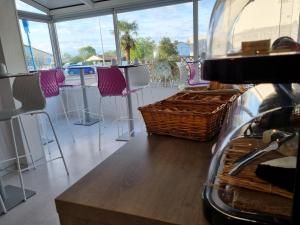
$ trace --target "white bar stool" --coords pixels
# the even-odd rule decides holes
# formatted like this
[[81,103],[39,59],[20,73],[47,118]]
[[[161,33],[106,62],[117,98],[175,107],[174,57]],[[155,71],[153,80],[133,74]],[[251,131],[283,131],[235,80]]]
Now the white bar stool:
[[[0,161],[0,164],[5,163],[16,160],[17,166],[17,170],[19,177],[22,193],[22,200],[25,201],[27,200],[26,189],[25,191],[22,173],[24,170],[28,170],[30,167],[22,169],[20,163],[20,158],[27,157],[26,153],[22,155],[19,155],[14,128],[13,121],[17,120],[21,128],[21,132],[23,133],[30,157],[34,167],[35,167],[30,148],[22,122],[20,116],[25,115],[44,114],[48,119],[50,124],[60,153],[60,157],[57,157],[62,159],[67,174],[69,174],[68,170],[61,148],[56,134],[51,120],[48,114],[44,110],[46,102],[40,86],[40,76],[37,72],[32,74],[29,74],[20,76],[16,76],[12,86],[13,97],[17,100],[21,102],[21,107],[16,109],[12,109],[4,110],[0,111],[0,121],[10,121],[10,125],[12,132],[12,137],[13,139],[15,156],[9,159],[4,160]],[[5,200],[3,196],[0,199],[0,205],[2,206],[4,213],[8,212],[5,206]]]

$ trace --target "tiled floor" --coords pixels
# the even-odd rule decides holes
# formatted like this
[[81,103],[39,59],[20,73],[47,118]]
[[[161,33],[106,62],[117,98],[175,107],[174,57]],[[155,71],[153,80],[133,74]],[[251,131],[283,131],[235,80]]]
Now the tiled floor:
[[[22,204],[10,211],[5,215],[0,217],[0,225],[58,225],[59,222],[55,207],[54,200],[57,196],[101,162],[124,144],[126,143],[114,141],[117,135],[115,123],[108,119],[104,124],[102,139],[102,150],[99,152],[98,143],[98,124],[88,127],[72,125],[72,129],[75,135],[76,140],[73,144],[69,131],[62,121],[57,121],[55,125],[70,172],[68,177],[65,171],[62,160],[56,160],[49,163],[38,166],[37,169],[24,172],[24,179],[26,188],[36,191],[37,194]],[[161,99],[175,92],[176,88],[153,88],[153,95],[150,100],[149,92],[145,92],[145,102],[147,103]],[[16,175],[9,175],[3,178],[5,183],[19,185],[18,180]],[[51,155],[54,158],[58,153],[55,143],[49,144]],[[142,122],[136,121],[136,131],[144,130]],[[45,147],[45,153],[47,157],[49,156]]]

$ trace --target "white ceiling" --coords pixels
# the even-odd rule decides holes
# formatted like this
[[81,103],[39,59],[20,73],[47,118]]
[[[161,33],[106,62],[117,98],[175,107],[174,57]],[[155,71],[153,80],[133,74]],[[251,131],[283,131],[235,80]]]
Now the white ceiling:
[[117,12],[131,11],[135,10],[169,5],[193,1],[191,0],[21,0],[24,2],[50,15],[55,22],[60,21],[72,19],[89,17],[104,14],[110,14],[113,10]]
[[[83,5],[85,4],[84,1],[78,0],[21,0],[29,4],[39,5],[50,10],[60,9],[63,8],[77,6]],[[94,1],[92,0],[88,0],[92,3],[94,3]]]

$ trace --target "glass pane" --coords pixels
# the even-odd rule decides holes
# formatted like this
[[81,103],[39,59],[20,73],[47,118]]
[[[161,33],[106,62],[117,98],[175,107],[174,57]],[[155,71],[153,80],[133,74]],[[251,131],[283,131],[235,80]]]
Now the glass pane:
[[[297,41],[298,35],[298,24],[300,8],[300,2],[292,0],[285,0],[284,2],[278,1],[273,1],[257,0],[254,4],[250,4],[243,12],[243,13],[237,21],[234,28],[232,36],[232,51],[239,51],[241,41],[248,41],[270,39],[272,44],[278,37],[288,36]],[[252,16],[256,13],[255,17]]]
[[192,56],[193,18],[193,7],[192,3],[186,3],[169,6],[149,9],[123,13],[118,14],[120,37],[120,42],[123,59],[122,58],[122,63],[129,63],[136,62],[146,63],[149,65],[152,77],[152,80],[166,84],[171,84],[180,78],[178,64],[181,60]]
[[206,58],[207,53],[207,37],[211,15],[213,8],[215,4],[216,0],[202,0],[197,4],[199,4],[198,9],[199,7],[199,29],[199,54],[200,58]]
[[99,65],[111,65],[111,60],[116,59],[116,55],[115,42],[113,30],[113,23],[112,15],[97,17],[69,21],[57,23],[57,30],[59,43],[64,67],[68,67],[70,65],[92,65],[90,64]]
[[54,61],[49,33],[48,24],[40,22],[28,21],[28,25],[24,20],[19,20],[21,31],[24,47],[26,63],[29,71],[30,70],[48,69],[54,67]]
[[31,12],[35,13],[44,14],[46,15],[46,13],[29,5],[25,3],[20,0],[15,0],[16,4],[16,5],[17,10],[19,10]]
[[[209,47],[210,56],[224,56],[228,54],[243,55],[266,54],[281,51],[294,51],[299,48],[299,44],[296,43],[298,39],[299,25],[300,1],[296,0],[254,0],[227,0],[229,1],[218,0],[214,10],[210,26],[210,32]],[[272,45],[275,41],[275,45],[273,49]]]

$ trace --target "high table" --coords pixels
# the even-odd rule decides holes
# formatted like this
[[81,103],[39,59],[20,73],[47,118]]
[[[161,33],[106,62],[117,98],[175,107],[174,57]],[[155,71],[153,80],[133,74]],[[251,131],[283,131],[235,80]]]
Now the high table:
[[119,65],[118,68],[123,69],[124,69],[124,73],[127,85],[126,88],[127,94],[128,92],[127,99],[128,117],[128,126],[129,132],[128,130],[128,135],[124,135],[120,137],[118,137],[117,141],[127,141],[132,137],[135,135],[134,130],[134,125],[132,103],[132,99],[130,91],[130,79],[128,71],[128,69],[133,67],[137,67],[139,65]]
[[[15,207],[21,203],[23,202],[23,196],[22,189],[18,187],[11,185],[6,185],[5,187],[2,181],[2,179],[0,176],[0,194],[2,197],[4,201],[4,204],[7,210],[9,210]],[[19,74],[14,74],[0,75],[0,80],[3,79],[8,79],[22,76],[35,75],[38,73],[27,74],[29,73],[21,73]],[[34,191],[25,189],[25,192],[27,199],[33,196],[35,193]],[[4,211],[2,207],[0,205],[0,215],[4,213]]]
[[88,103],[86,89],[84,74],[84,69],[92,66],[75,66],[73,67],[68,67],[68,69],[79,69],[80,73],[80,81],[82,90],[83,102],[84,109],[83,110],[83,117],[82,121],[80,121],[74,124],[79,125],[90,126],[100,121],[98,119],[90,118]]
[[164,136],[153,135],[149,136],[144,133],[140,133],[103,162],[97,166],[85,176],[55,199],[61,225],[81,225],[86,224],[95,225],[208,225],[202,210],[202,201],[201,194],[205,183],[211,156],[210,150],[212,142],[201,143],[194,141]]

